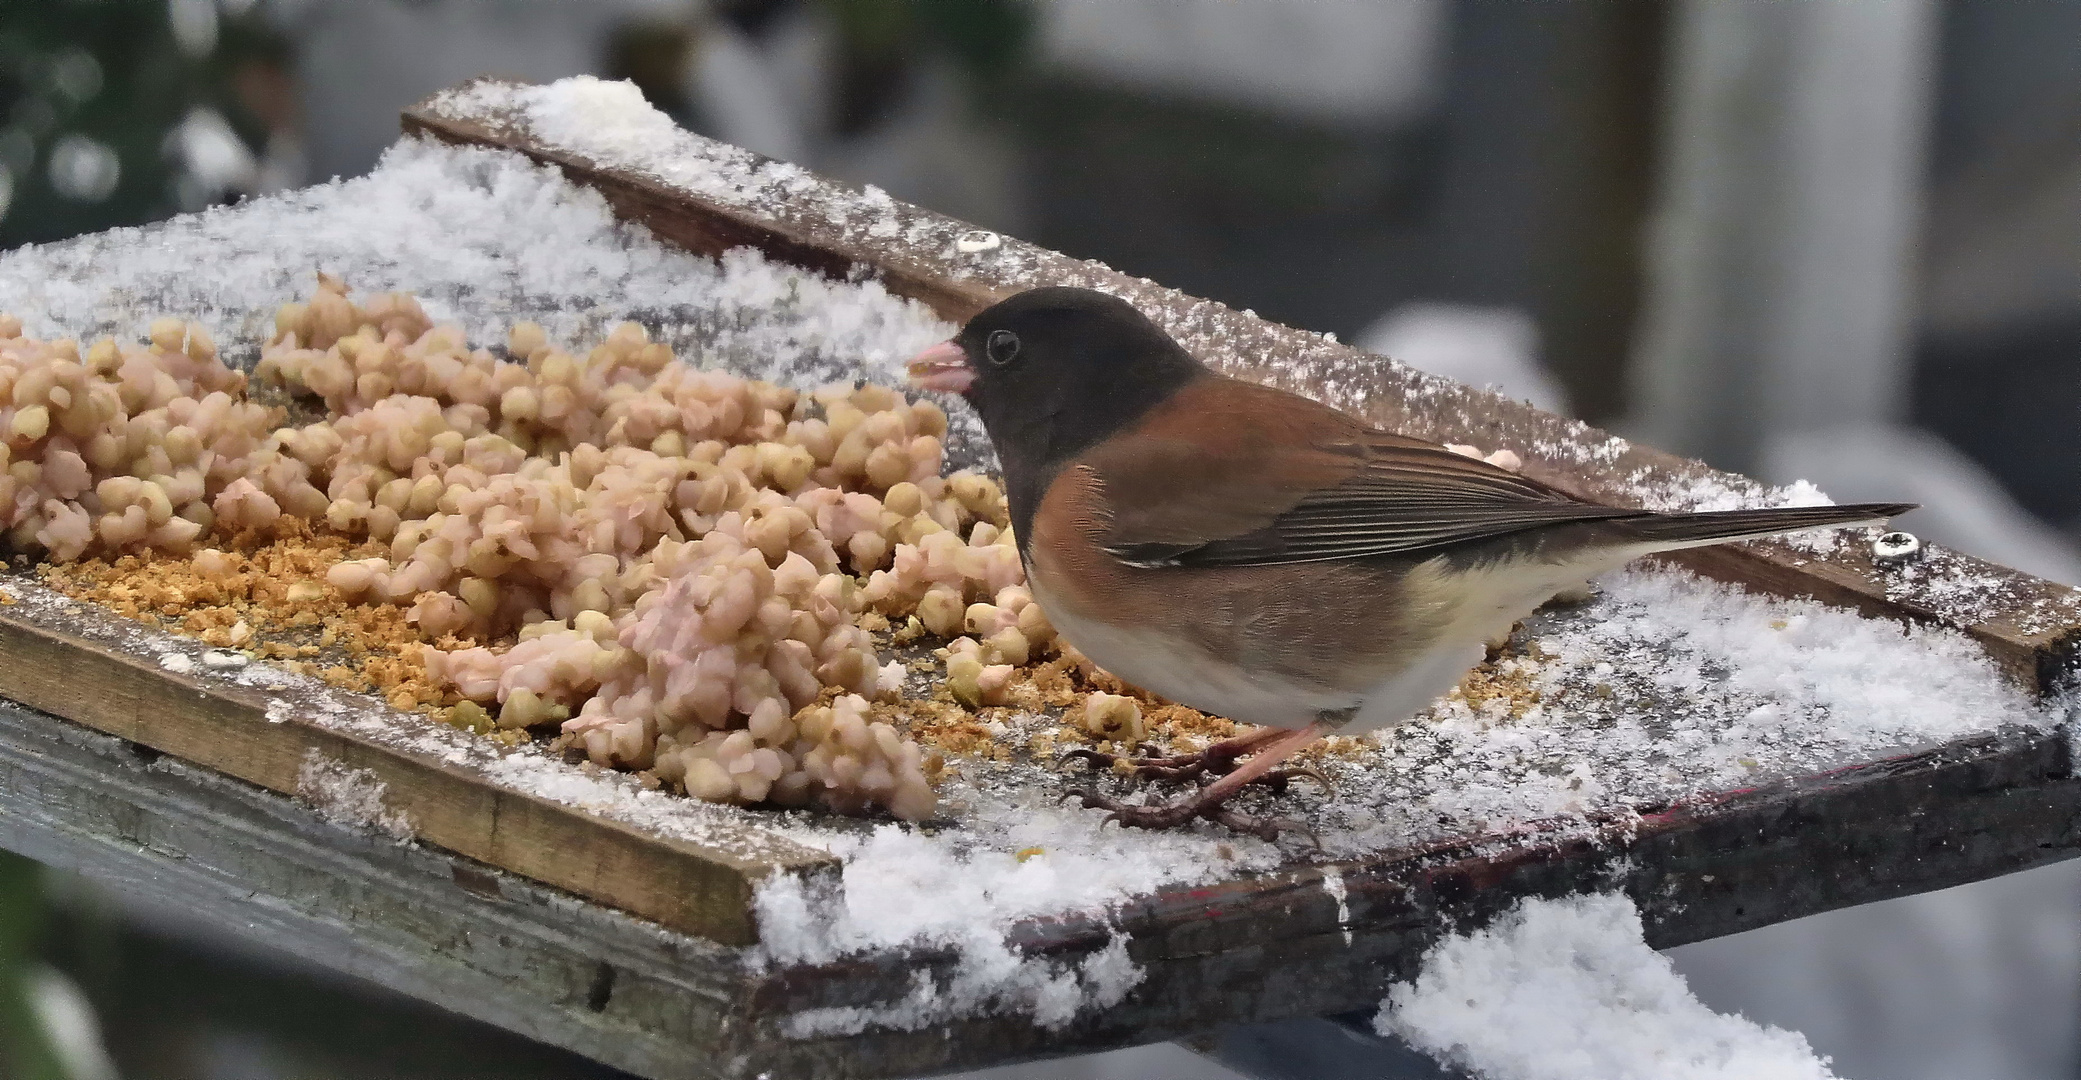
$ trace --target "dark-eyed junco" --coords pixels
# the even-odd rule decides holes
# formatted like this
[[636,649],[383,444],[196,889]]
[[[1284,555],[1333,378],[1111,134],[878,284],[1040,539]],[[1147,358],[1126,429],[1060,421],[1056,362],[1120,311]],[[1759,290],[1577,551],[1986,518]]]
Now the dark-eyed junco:
[[1901,503],[1670,514],[1592,504],[1437,444],[1385,432],[1306,398],[1215,374],[1120,298],[1076,288],[1040,288],[1014,295],[973,317],[957,337],[920,354],[909,366],[917,386],[960,393],[979,413],[1002,464],[1015,534],[1033,595],[1061,635],[1104,668],[1150,691],[1207,712],[1268,728],[1208,751],[1223,766],[1254,755],[1191,796],[1165,806],[1132,806],[1089,793],[1084,798],[1129,825],[1163,828],[1204,816],[1263,831],[1221,808],[1224,799],[1326,732],[1357,733],[1406,723],[1483,659],[1484,646],[1559,592],[1647,553],[1819,527],[1876,523],[1913,507]]

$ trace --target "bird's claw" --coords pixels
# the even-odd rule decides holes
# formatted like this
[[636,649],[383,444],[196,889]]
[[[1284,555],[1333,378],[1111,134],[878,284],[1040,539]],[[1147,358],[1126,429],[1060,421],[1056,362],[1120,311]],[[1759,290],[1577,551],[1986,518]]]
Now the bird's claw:
[[[1282,832],[1302,832],[1320,849],[1320,840],[1306,827],[1287,820],[1253,818],[1225,807],[1236,784],[1219,781],[1167,804],[1153,805],[1131,804],[1084,787],[1066,791],[1063,797],[1078,799],[1084,808],[1106,810],[1105,822],[1144,829],[1171,829],[1201,818],[1274,843]],[[1262,733],[1217,742],[1196,753],[1168,754],[1142,741],[1134,745],[1134,756],[1074,746],[1061,754],[1059,761],[1084,760],[1103,770],[1124,772],[1135,779],[1186,782],[1235,773],[1243,759],[1264,750],[1271,740]],[[1314,767],[1302,765],[1266,770],[1248,781],[1282,792],[1293,778],[1306,777],[1327,790],[1334,789],[1330,780]],[[1277,756],[1263,765],[1273,765],[1285,752],[1276,750]]]
[[[1189,781],[1205,775],[1223,775],[1234,770],[1243,755],[1211,748],[1194,753],[1167,755],[1149,743],[1137,743],[1135,749],[1138,756],[1110,753],[1086,747],[1077,747],[1064,751],[1057,761],[1083,760],[1101,769],[1110,769],[1122,761],[1131,767],[1131,776],[1137,780]],[[1257,781],[1282,791],[1288,779],[1304,776],[1314,779],[1327,790],[1332,787],[1327,778],[1312,768],[1278,770]]]
[[1273,770],[1260,777],[1256,782],[1269,786],[1276,792],[1283,793],[1289,780],[1305,778],[1313,781],[1326,792],[1336,791],[1335,783],[1315,767],[1303,765]]
[[1314,831],[1298,821],[1284,818],[1255,818],[1222,808],[1214,808],[1200,815],[1238,832],[1254,835],[1270,843],[1275,843],[1282,833],[1291,832],[1306,836],[1311,844],[1319,851],[1324,849],[1319,837]]
[[1075,789],[1064,793],[1065,798],[1076,797],[1086,809],[1102,809],[1108,812],[1100,823],[1155,830],[1176,828],[1198,818],[1203,818],[1244,834],[1253,835],[1268,842],[1276,842],[1281,833],[1290,832],[1304,834],[1317,849],[1322,847],[1319,837],[1304,825],[1289,819],[1261,819],[1248,816],[1217,803],[1205,804],[1197,795],[1159,806],[1134,805],[1084,789]]

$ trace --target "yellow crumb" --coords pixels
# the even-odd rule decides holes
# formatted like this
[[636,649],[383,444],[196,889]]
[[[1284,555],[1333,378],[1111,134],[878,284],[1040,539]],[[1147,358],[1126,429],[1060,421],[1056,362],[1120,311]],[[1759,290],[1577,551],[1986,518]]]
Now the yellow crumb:
[[461,699],[432,685],[421,658],[424,636],[406,619],[407,609],[393,604],[349,603],[323,579],[336,563],[378,553],[383,547],[336,534],[322,523],[308,524],[285,518],[273,535],[210,536],[226,556],[210,575],[202,572],[193,557],[156,551],[41,565],[36,570],[48,586],[73,599],[97,603],[129,618],[170,626],[217,647],[243,647],[277,662],[324,658],[323,664],[285,663],[343,689],[374,692],[396,707],[447,718],[447,708]]

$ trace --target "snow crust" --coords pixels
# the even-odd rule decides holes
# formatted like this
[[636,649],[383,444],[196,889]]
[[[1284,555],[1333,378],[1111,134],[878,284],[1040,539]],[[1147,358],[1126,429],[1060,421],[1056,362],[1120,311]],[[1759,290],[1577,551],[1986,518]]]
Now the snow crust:
[[1621,893],[1553,900],[1527,899],[1486,929],[1442,939],[1426,954],[1417,980],[1394,987],[1375,1020],[1375,1029],[1488,1080],[1831,1080],[1835,1075],[1797,1032],[1759,1025],[1737,1015],[1717,1014],[1697,1000],[1669,960],[1646,945],[1638,909]]
[[305,756],[297,776],[297,794],[327,819],[344,824],[380,829],[401,840],[410,839],[414,831],[409,815],[386,806],[387,786],[369,770],[354,768],[310,750]]
[[1096,828],[1092,814],[1053,806],[1040,789],[1005,801],[972,789],[962,792],[973,802],[960,828],[934,836],[890,824],[863,834],[811,827],[790,829],[791,837],[825,848],[844,860],[842,880],[828,892],[793,875],[775,875],[756,896],[763,959],[780,964],[828,963],[850,955],[901,948],[947,951],[954,958],[949,971],[918,970],[905,997],[871,1006],[818,1009],[798,1014],[789,1023],[794,1034],[850,1033],[872,1026],[914,1030],[982,1009],[1028,1014],[1044,1028],[1060,1028],[1084,1012],[1112,1007],[1140,983],[1144,972],[1127,957],[1127,936],[1115,930],[1105,948],[1076,960],[1021,955],[1007,934],[1022,919],[1081,915],[1103,923],[1127,899],[1178,883],[1215,880],[1245,869],[1272,870],[1280,860],[1270,847],[1239,858],[1222,838],[1188,833],[1133,835]]

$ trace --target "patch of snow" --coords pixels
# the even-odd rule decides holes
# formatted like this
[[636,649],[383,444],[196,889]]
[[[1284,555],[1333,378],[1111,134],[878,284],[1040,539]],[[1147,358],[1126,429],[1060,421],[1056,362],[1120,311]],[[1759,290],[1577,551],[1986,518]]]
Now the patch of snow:
[[1771,507],[1833,506],[1835,501],[1810,482],[1801,480],[1778,488],[1742,477],[1726,475],[1687,476],[1662,483],[1643,483],[1639,490],[1646,508],[1672,512],[1702,512]]
[[1322,885],[1325,892],[1334,901],[1337,911],[1337,924],[1347,947],[1353,942],[1353,933],[1350,928],[1351,915],[1348,903],[1348,895],[1341,868],[1332,865],[1324,868],[1322,875]]
[[1427,952],[1417,980],[1394,987],[1375,1020],[1375,1029],[1487,1080],[1832,1080],[1834,1074],[1800,1034],[1714,1012],[1696,999],[1668,959],[1647,946],[1638,910],[1627,896],[1614,894],[1525,900],[1486,929],[1442,939]]
[[857,1034],[870,1028],[913,1030],[990,1011],[1014,1011],[1029,1014],[1036,1025],[1055,1032],[1066,1027],[1081,1014],[1118,1004],[1142,979],[1145,972],[1128,958],[1125,935],[1113,934],[1106,947],[1071,965],[1019,956],[1000,941],[981,940],[960,952],[959,964],[944,983],[925,970],[913,971],[908,995],[884,1005],[827,1007],[800,1011],[783,1020],[783,1031],[795,1038]]
[[379,829],[402,841],[409,840],[414,832],[409,815],[385,806],[387,786],[369,770],[350,767],[313,749],[307,753],[298,772],[296,794],[312,806],[320,815],[342,824]]
[[267,663],[251,663],[236,669],[232,677],[239,685],[269,690],[287,689],[295,684],[290,673],[283,669]]
[[[333,271],[359,291],[413,291],[429,311],[447,313],[475,340],[497,344],[515,319],[534,319],[558,342],[594,341],[622,320],[633,319],[694,363],[801,386],[866,377],[897,385],[901,361],[955,332],[923,306],[892,296],[878,282],[840,282],[739,249],[713,260],[665,245],[643,228],[618,222],[600,195],[514,153],[404,140],[370,174],[153,224],[0,253],[0,296],[30,332],[50,336],[141,335],[152,318],[171,312],[205,323],[233,361],[250,361],[281,303],[309,294],[317,270]],[[193,252],[211,252],[211,273],[194,274]]]
[[[2027,579],[2018,580],[1981,561],[1941,547],[1925,546],[1919,559],[1885,570],[1884,581],[1887,599],[1943,612],[1947,618],[1981,621],[2028,610],[2022,591],[2037,592],[2037,587]],[[2065,604],[2068,619],[2074,615],[2071,593]],[[2028,634],[2030,622],[2027,617],[2016,619]]]
[[[1060,1028],[1083,1012],[1119,1003],[1143,976],[1127,955],[1125,936],[1115,931],[1106,948],[1073,964],[1019,953],[1007,936],[1018,921],[1034,917],[1085,917],[1104,923],[1125,900],[1179,882],[1212,881],[1244,869],[1271,869],[1279,859],[1268,845],[1238,863],[1224,860],[1217,850],[1231,846],[1214,836],[1099,831],[1091,814],[1039,804],[990,806],[962,828],[933,835],[890,824],[863,833],[797,826],[789,834],[830,851],[844,861],[840,880],[831,887],[783,873],[764,881],[755,896],[763,960],[780,964],[821,964],[858,954],[898,949],[951,950],[954,964],[944,976],[920,969],[905,997],[871,1006],[804,1011],[789,1022],[800,1033],[856,1032],[870,1026],[911,1030],[982,1011],[1028,1015],[1045,1028]],[[1043,852],[1022,861],[1015,852],[1036,846]]]
[[191,674],[197,669],[194,660],[190,657],[178,652],[169,651],[160,654],[158,658],[159,665],[165,669],[180,674]]

